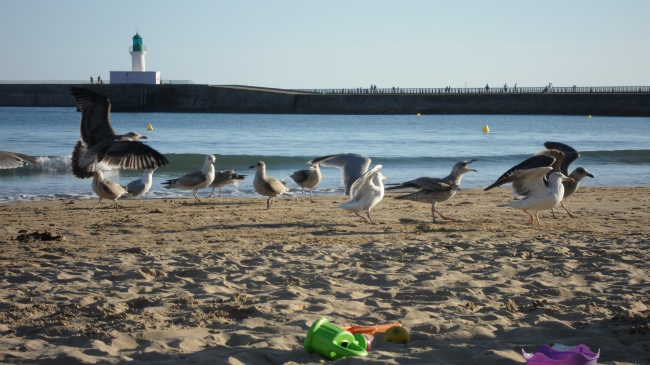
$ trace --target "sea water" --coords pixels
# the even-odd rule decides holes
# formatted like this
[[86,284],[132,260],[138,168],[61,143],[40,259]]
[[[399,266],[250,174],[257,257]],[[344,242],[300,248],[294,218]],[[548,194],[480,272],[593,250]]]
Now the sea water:
[[[388,183],[397,183],[423,176],[445,177],[457,161],[478,159],[470,166],[479,171],[466,174],[462,181],[462,188],[487,186],[508,169],[544,148],[543,143],[549,141],[563,142],[577,149],[582,155],[570,168],[586,167],[596,178],[583,180],[583,186],[647,186],[650,172],[650,117],[609,117],[518,115],[348,115],[203,114],[186,113],[111,113],[111,123],[118,134],[135,131],[147,136],[146,144],[166,155],[170,164],[155,171],[153,188],[142,198],[171,198],[192,196],[190,191],[164,189],[162,182],[201,168],[206,153],[216,155],[216,170],[232,169],[248,177],[238,185],[224,188],[224,196],[256,197],[252,184],[255,170],[248,167],[261,160],[267,164],[267,175],[285,180],[295,194],[301,190],[289,177],[294,171],[307,168],[306,161],[324,155],[350,152],[369,156],[372,160],[371,166],[381,164]],[[71,151],[79,138],[80,113],[73,108],[0,107],[0,150],[16,152],[38,157],[39,165],[0,171],[0,202],[35,200],[95,198],[90,179],[76,179],[70,171]],[[342,194],[340,169],[322,168],[323,182],[314,190],[315,194]],[[102,165],[106,177],[123,185],[140,177],[143,171],[126,170]],[[481,132],[485,124],[489,125],[490,133]],[[208,189],[199,192],[201,197],[210,194]],[[150,123],[154,127],[152,131],[145,130]]]

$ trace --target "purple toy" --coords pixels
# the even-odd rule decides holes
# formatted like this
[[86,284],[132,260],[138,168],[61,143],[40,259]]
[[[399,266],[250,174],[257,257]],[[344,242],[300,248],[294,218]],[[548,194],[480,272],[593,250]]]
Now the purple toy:
[[600,354],[600,349],[596,355],[588,349],[583,343],[571,349],[564,351],[560,351],[552,348],[547,345],[540,346],[534,353],[530,354],[522,350],[522,354],[526,360],[527,365],[596,365]]

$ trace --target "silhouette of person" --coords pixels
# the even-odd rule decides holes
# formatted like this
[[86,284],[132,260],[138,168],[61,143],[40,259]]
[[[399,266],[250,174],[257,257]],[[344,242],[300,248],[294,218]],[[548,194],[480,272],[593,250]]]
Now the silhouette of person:
[[90,79],[90,83],[93,84],[93,78],[91,75]]

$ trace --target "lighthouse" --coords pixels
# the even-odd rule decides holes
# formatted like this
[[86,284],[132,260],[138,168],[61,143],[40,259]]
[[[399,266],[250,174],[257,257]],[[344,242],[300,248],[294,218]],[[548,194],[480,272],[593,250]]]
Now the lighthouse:
[[161,84],[160,72],[156,71],[146,71],[145,62],[146,46],[143,45],[143,39],[136,29],[136,33],[132,38],[132,44],[129,48],[129,52],[131,56],[132,71],[110,71],[110,84]]
[[133,44],[130,48],[130,53],[132,57],[132,72],[142,72],[146,71],[145,66],[145,61],[146,47],[142,43],[142,37],[136,32],[135,36],[131,39],[133,40]]

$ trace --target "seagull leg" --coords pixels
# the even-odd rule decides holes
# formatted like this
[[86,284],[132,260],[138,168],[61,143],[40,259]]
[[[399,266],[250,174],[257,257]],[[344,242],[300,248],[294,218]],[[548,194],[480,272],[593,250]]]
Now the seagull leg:
[[205,198],[210,198],[212,196],[215,189],[216,188],[213,188],[209,196],[208,196]]
[[539,219],[538,212],[538,211],[535,212],[535,216],[537,219],[538,225],[539,227],[543,227]]
[[310,202],[314,203],[313,198],[312,192],[313,188],[310,188]]
[[198,200],[199,203],[203,203],[202,202],[198,197],[197,195],[198,191],[199,190],[195,190],[193,194],[193,195],[195,198],[195,204]]
[[435,212],[436,211],[435,208],[436,202],[434,202],[432,203],[431,212],[433,220],[433,223],[436,223]]
[[453,221],[453,219],[451,218],[446,217],[439,211],[435,208],[435,207],[437,203],[438,202],[434,202],[432,207],[433,211],[438,213],[443,219],[449,221]]
[[563,201],[561,201],[561,205],[565,210],[571,218],[579,218],[576,216],[570,211],[566,207],[563,203]]
[[222,191],[222,187],[219,187],[219,193],[218,197],[221,197]]
[[555,214],[554,212],[554,208],[551,208],[552,215],[554,219],[558,219]]
[[119,206],[118,205],[117,198],[113,201],[115,201],[116,207],[116,211],[119,211]]
[[98,204],[93,208],[92,207],[91,211],[94,211],[101,203],[102,198],[100,196]]
[[372,223],[369,219],[359,214],[359,212],[355,212],[356,215],[364,219],[366,222],[371,223]]
[[533,215],[532,215],[526,210],[522,210],[530,217],[529,224],[532,226],[534,223],[534,219]]
[[370,210],[368,210],[367,213],[369,223],[374,224],[375,224],[371,217],[370,216]]

